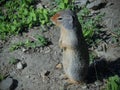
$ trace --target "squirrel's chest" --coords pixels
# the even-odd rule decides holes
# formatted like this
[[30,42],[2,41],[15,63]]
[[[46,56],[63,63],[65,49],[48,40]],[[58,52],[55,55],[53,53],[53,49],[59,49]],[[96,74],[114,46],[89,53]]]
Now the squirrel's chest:
[[65,44],[63,43],[68,44],[73,44],[71,45],[76,44],[78,43],[78,38],[75,31],[73,30],[66,30],[62,29],[61,31],[61,35],[62,43]]

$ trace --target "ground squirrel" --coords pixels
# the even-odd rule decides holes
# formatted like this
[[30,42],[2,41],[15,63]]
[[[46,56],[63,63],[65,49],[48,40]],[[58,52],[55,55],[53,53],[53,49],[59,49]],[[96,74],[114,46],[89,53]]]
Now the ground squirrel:
[[60,34],[59,45],[60,47],[63,51],[63,60],[62,62],[65,73],[65,74],[69,79],[70,83],[77,83],[84,82],[85,78],[87,74],[89,63],[89,57],[87,45],[83,36],[81,26],[78,20],[77,16],[73,11],[69,10],[65,10],[61,11],[57,13],[53,16],[51,17],[51,21],[62,30],[60,30]]

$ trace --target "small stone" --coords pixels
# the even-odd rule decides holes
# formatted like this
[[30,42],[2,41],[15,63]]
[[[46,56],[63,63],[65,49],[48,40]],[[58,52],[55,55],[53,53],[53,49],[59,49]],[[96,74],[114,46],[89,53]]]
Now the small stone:
[[98,80],[99,81],[95,81],[95,85],[97,86],[101,86],[102,84],[102,82]]
[[108,7],[109,6],[113,5],[115,3],[108,2],[106,6]]
[[41,3],[38,3],[36,7],[40,9],[44,8],[43,7]]
[[89,15],[90,16],[92,16],[100,13],[100,10],[94,11],[93,9]]
[[91,2],[91,3],[87,5],[87,8],[95,10],[97,10],[104,7],[107,3],[107,1],[105,0],[97,0],[93,2]]
[[23,69],[23,66],[21,62],[18,62],[17,65],[17,69]]
[[87,85],[82,85],[82,89],[87,89]]
[[16,73],[17,72],[13,71],[10,73],[10,76],[14,76]]
[[0,90],[11,90],[11,88],[13,84],[13,79],[11,78],[7,78],[1,82],[0,85]]
[[51,51],[50,48],[51,47],[46,47],[45,49],[45,53],[49,53]]
[[28,50],[24,48],[23,49],[22,47],[22,51],[25,52]]
[[46,76],[48,76],[50,73],[50,71],[47,71],[43,74]]
[[45,77],[43,76],[48,76],[50,73],[50,71],[43,71],[41,74],[41,76]]
[[48,74],[49,76],[50,72],[51,71],[43,71],[41,74],[43,81],[44,82],[49,80]]
[[29,75],[27,75],[26,78],[31,78],[31,76]]
[[50,50],[46,50],[45,53],[45,54],[50,52]]
[[88,0],[75,0],[75,4],[81,6],[85,6],[87,4]]
[[60,63],[56,65],[56,69],[62,69],[62,63],[61,65]]

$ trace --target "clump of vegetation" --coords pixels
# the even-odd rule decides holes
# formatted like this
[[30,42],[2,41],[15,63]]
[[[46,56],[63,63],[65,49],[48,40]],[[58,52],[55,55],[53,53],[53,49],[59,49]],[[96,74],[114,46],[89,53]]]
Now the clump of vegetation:
[[9,64],[16,64],[18,61],[18,59],[16,59],[13,57],[12,56],[9,60]]
[[120,90],[120,77],[118,75],[114,75],[116,76],[109,77],[107,81],[106,89],[104,90]]
[[8,0],[10,1],[6,1],[6,3],[1,6],[0,9],[0,39],[6,39],[4,38],[8,35],[18,34],[20,32],[24,32],[25,29],[30,28],[36,25],[43,25],[47,23],[48,23],[49,19],[49,13],[47,9],[43,8],[36,9],[34,6],[34,2],[35,4],[34,0]]
[[36,35],[35,39],[34,37],[30,37],[34,40],[30,41],[32,40],[27,40],[24,42],[19,42],[12,45],[11,46],[9,49],[11,51],[13,51],[21,48],[22,47],[29,49],[30,48],[43,47],[47,45],[48,44],[48,40],[44,37],[39,35]]
[[[112,41],[111,39],[112,43],[118,43],[119,46],[120,44],[120,38],[119,40],[120,36],[120,28],[115,28],[114,30],[110,32],[112,35]],[[113,33],[113,31],[114,31],[114,32]]]
[[[56,0],[56,8],[52,9],[54,10],[50,10],[43,8],[39,8],[37,9],[34,4],[35,4],[35,1],[33,0],[9,0],[0,7],[0,39],[5,39],[6,36],[17,34],[21,32],[23,32],[27,29],[32,27],[36,25],[44,25],[48,23],[50,23],[50,16],[56,12],[60,10],[69,8],[70,9],[74,9],[74,0],[68,1],[70,0]],[[95,28],[96,28],[97,20],[98,22],[99,17],[92,18],[88,18],[88,16],[90,13],[90,11],[86,8],[82,8],[80,12],[79,14],[78,12],[78,17],[81,24],[82,24],[84,36],[85,36],[87,41],[91,41],[90,40],[89,38],[93,36]],[[5,1],[6,0],[2,0],[1,3]]]
[[83,31],[83,35],[85,36],[87,43],[91,43],[92,42],[92,38],[95,33],[95,31],[99,30],[98,29],[97,25],[98,25],[101,20],[103,15],[99,14],[100,15],[97,15],[93,18],[89,16],[90,14],[90,10],[85,7],[84,6],[78,14],[77,13],[78,17],[78,18],[82,26]]
[[4,79],[4,75],[0,74],[0,81],[2,81]]
[[57,5],[56,9],[55,10],[57,11],[65,9],[73,9],[74,7],[74,3],[73,5],[74,1],[75,0],[55,0],[55,1]]

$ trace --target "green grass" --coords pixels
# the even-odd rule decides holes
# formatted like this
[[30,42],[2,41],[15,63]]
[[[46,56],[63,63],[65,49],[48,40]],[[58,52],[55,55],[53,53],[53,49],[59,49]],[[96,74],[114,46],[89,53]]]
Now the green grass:
[[[54,13],[59,11],[60,10],[69,8],[70,9],[74,9],[74,3],[73,5],[74,0],[71,1],[71,2],[68,0],[54,0],[56,1],[56,5],[57,7],[52,10],[49,10],[44,8],[40,8],[36,9],[35,5],[34,7],[35,1],[33,0],[10,0],[8,1],[0,7],[0,39],[5,39],[6,36],[17,34],[21,32],[23,32],[27,29],[37,25],[44,25],[50,23],[50,15],[51,17]],[[87,8],[83,8],[80,12],[79,14],[78,12],[78,17],[82,25],[84,31],[84,36],[87,38],[92,37],[94,33],[95,24],[92,23],[96,23],[97,20],[93,19],[86,19],[86,18],[90,12]],[[6,0],[2,0],[1,2],[5,1]],[[97,18],[96,16],[95,18]]]
[[[7,0],[4,0],[0,1],[0,2],[2,5],[0,7],[0,39],[4,40],[6,37],[6,36],[18,34],[18,33],[23,32],[27,29],[28,29],[34,26],[49,24],[50,22],[50,17],[56,12],[62,9],[69,8],[72,6],[70,5],[68,0],[62,0],[55,2],[58,4],[56,8],[53,10],[49,10],[45,8],[39,8],[37,9],[34,4],[35,4],[35,0],[11,0],[5,1]],[[6,3],[3,3],[4,2]]]
[[37,37],[30,37],[34,40],[33,41],[27,40],[25,42],[21,42],[15,43],[10,46],[9,51],[11,51],[11,52],[15,50],[20,49],[22,47],[26,48],[26,49],[39,47],[43,47],[47,45],[48,45],[48,41],[45,37],[38,35],[35,36]]
[[120,35],[120,28],[116,28],[110,32],[112,35],[112,41],[111,39],[112,43],[118,43],[119,46],[120,44],[120,39],[119,41]]
[[4,75],[0,74],[0,81],[2,81],[4,79]]
[[120,77],[118,75],[114,75],[116,76],[109,77],[107,81],[106,89],[104,90],[120,90]]
[[37,10],[34,6],[34,2],[35,4],[34,0],[8,0],[10,1],[6,1],[6,3],[1,6],[0,7],[0,39],[5,39],[6,36],[17,34],[21,32],[23,32],[27,29],[37,25],[43,25],[49,22],[49,14],[48,10],[44,8],[38,9]]
[[84,6],[78,14],[77,13],[78,17],[78,18],[82,26],[83,34],[86,39],[86,40],[89,45],[92,41],[93,43],[92,38],[97,30],[98,30],[98,27],[97,26],[102,19],[103,14],[99,14],[94,17],[94,18],[89,16],[90,12],[90,10],[85,7]]
[[[74,3],[73,5],[74,0],[71,0],[71,2],[68,0],[55,0],[56,6],[53,10],[51,10],[44,8],[38,8],[38,10],[35,6],[35,0],[9,0],[1,6],[0,7],[0,39],[3,39],[3,41],[6,37],[7,36],[18,34],[25,31],[30,28],[36,26],[40,25],[44,26],[45,25],[49,25],[50,21],[50,18],[52,15],[60,10],[66,9],[68,8],[74,10],[75,10],[75,8]],[[83,7],[77,15],[78,15],[78,18],[81,24],[83,29],[83,33],[86,39],[87,43],[91,43],[92,42],[92,38],[94,34],[96,29],[97,29],[96,25],[97,25],[101,18],[100,14],[93,18],[89,17],[90,12],[87,8]],[[21,42],[15,45],[13,45],[12,50],[17,49],[21,46],[25,46],[23,44],[27,45],[28,44],[32,45],[32,47],[36,45],[32,44],[29,43],[31,43],[30,41],[26,41],[26,44]],[[6,0],[2,0],[1,3],[5,1]]]
[[9,60],[9,64],[15,64],[19,61],[13,57],[12,56]]
[[74,9],[74,3],[73,5],[74,0],[55,0],[55,1],[57,5],[58,6],[54,9],[57,11],[67,9]]

